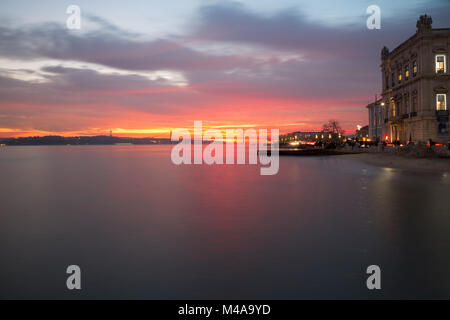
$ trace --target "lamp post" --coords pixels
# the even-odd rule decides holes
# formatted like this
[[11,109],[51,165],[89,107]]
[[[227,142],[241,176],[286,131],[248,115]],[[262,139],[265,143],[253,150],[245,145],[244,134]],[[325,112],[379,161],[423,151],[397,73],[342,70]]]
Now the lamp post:
[[[382,116],[384,112],[383,112],[385,104],[386,103],[382,102],[379,104],[381,105],[380,118],[379,124],[380,128],[380,142],[382,139],[382,127],[383,125],[382,120],[383,120]],[[377,129],[378,131],[378,128]]]

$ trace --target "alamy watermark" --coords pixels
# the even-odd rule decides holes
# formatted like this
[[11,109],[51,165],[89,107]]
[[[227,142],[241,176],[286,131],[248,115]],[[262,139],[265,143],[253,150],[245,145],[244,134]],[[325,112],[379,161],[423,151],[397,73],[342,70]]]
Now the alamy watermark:
[[77,5],[71,5],[67,7],[66,12],[69,16],[66,21],[66,25],[68,29],[73,30],[77,30],[81,29],[81,10],[79,6]]
[[366,25],[369,30],[377,29],[381,29],[381,10],[379,6],[375,5],[370,5],[366,10],[366,14],[367,14],[371,15],[367,18],[366,23]]
[[377,265],[371,265],[367,267],[366,273],[370,275],[367,279],[366,284],[366,285],[369,290],[373,290],[375,289],[380,290],[381,288],[381,268]]
[[69,290],[81,290],[81,270],[79,266],[77,265],[71,265],[67,267],[66,272],[66,273],[71,275],[66,279],[66,285]]
[[[171,160],[175,165],[186,164],[192,164],[192,147],[193,149],[193,164],[226,164],[246,164],[246,146],[248,146],[248,164],[256,165],[257,164],[263,165],[260,169],[260,175],[274,175],[278,173],[279,167],[279,129],[271,129],[270,134],[270,142],[268,139],[268,133],[267,129],[259,129],[258,134],[255,129],[226,129],[225,137],[219,129],[212,128],[203,132],[202,121],[194,121],[194,129],[193,140],[188,129],[177,129],[172,131],[171,137],[171,141],[179,143],[173,147],[171,154]],[[224,140],[226,147],[225,163],[224,162],[223,148]],[[207,145],[203,148],[204,141]],[[270,151],[268,147],[270,144]]]

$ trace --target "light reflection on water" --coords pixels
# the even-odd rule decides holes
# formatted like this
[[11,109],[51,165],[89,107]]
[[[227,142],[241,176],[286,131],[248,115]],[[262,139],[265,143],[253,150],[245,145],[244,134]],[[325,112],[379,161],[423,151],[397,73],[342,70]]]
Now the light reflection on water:
[[[450,298],[450,197],[450,180],[448,174],[421,174],[386,168],[380,168],[342,157],[280,157],[280,172],[274,176],[261,176],[257,165],[225,166],[174,166],[170,160],[170,146],[81,146],[77,147],[9,147],[0,149],[0,249],[2,253],[0,264],[0,298],[174,298],[185,299],[208,298],[445,298]],[[65,287],[65,267],[77,263],[82,269],[82,291],[70,293]],[[367,291],[365,268],[372,264],[380,265],[382,272],[382,291],[378,292]]]

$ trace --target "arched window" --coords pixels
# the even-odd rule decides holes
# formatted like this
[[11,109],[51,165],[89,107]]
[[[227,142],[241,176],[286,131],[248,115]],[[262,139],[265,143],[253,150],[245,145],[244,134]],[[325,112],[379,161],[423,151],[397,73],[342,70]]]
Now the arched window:
[[413,66],[412,73],[413,71],[413,76],[414,78],[417,74],[418,69],[417,65],[417,61],[415,61],[413,62]]

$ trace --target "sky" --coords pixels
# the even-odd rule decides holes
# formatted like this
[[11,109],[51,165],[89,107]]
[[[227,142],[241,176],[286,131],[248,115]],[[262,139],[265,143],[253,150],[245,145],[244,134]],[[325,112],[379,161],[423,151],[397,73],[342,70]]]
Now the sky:
[[[1,0],[0,5],[0,137],[59,135],[67,136],[108,134],[111,129],[114,135],[125,136],[168,137],[174,128],[191,128],[195,120],[202,120],[205,127],[279,128],[281,132],[317,130],[330,119],[337,119],[348,134],[353,133],[358,125],[366,125],[368,121],[366,105],[381,91],[380,52],[384,45],[392,49],[414,34],[417,18],[424,13],[432,16],[434,28],[449,27],[450,0],[351,1],[249,0],[244,1],[186,0],[140,0],[118,1],[95,0],[45,1]],[[381,30],[369,30],[366,26],[366,7],[377,4],[381,10]],[[67,29],[68,5],[78,5],[81,10],[81,28],[76,30]]]

